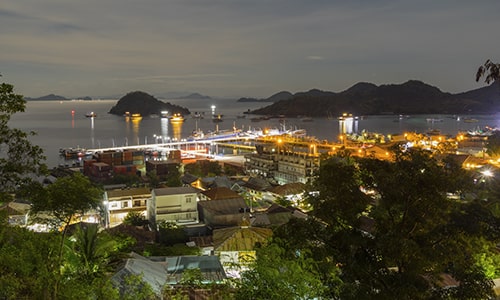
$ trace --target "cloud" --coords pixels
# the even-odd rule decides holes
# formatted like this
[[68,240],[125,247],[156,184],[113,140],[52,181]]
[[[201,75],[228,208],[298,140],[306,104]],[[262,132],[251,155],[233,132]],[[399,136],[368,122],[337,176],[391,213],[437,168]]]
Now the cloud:
[[312,55],[311,56],[307,56],[306,59],[309,60],[324,60],[324,57],[320,56],[316,56]]

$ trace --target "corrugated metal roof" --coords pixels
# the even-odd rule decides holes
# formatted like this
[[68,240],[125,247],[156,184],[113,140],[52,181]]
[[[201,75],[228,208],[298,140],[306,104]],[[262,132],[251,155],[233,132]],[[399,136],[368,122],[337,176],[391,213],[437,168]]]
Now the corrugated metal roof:
[[178,284],[182,277],[183,272],[188,269],[200,269],[205,282],[209,283],[214,282],[219,282],[227,278],[218,256],[183,256],[161,257],[144,257],[134,253],[131,258],[127,259],[124,265],[111,279],[112,283],[118,287],[122,287],[125,283],[125,278],[129,275],[141,275],[144,282],[148,283],[156,294],[160,294],[163,287],[167,284]]
[[267,228],[252,227],[247,226],[235,227],[219,229],[213,231],[214,251],[248,251],[253,250],[256,243],[266,243],[268,239],[272,236],[272,230]]

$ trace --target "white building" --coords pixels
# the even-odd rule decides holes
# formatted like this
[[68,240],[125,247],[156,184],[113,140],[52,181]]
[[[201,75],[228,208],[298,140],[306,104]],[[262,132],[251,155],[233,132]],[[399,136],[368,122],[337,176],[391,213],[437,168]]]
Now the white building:
[[197,224],[199,221],[197,205],[199,198],[198,194],[202,191],[189,186],[187,187],[172,187],[153,189],[151,201],[148,202],[147,213],[147,217],[153,228],[156,228],[158,223],[162,221],[173,222],[179,225],[188,225]]

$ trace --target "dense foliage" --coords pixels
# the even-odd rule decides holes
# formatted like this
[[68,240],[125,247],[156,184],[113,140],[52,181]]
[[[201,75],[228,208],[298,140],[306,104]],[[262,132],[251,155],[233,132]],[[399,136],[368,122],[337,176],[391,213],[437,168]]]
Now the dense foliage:
[[[491,294],[491,276],[498,273],[498,254],[495,250],[495,245],[500,242],[499,221],[486,206],[485,201],[476,201],[473,195],[469,201],[452,200],[447,196],[451,193],[465,194],[475,190],[473,178],[450,160],[437,161],[423,150],[401,151],[396,149],[394,162],[364,158],[334,157],[324,161],[309,201],[314,208],[312,212],[314,219],[297,226],[297,222],[291,222],[275,234],[288,239],[288,247],[295,249],[310,248],[316,260],[323,262],[323,282],[332,284],[329,296],[344,299],[428,299],[432,298],[473,299],[485,299]],[[340,285],[332,279],[331,274],[336,265],[340,268]],[[441,280],[448,276],[461,283],[444,287]]]
[[33,132],[27,133],[21,130],[14,128],[10,128],[8,123],[13,114],[25,111],[25,101],[22,95],[15,94],[13,85],[2,83],[0,85],[0,202],[11,200],[11,196],[15,191],[18,186],[29,183],[33,177],[27,175],[38,175],[46,173],[46,168],[44,161],[43,150],[38,146],[32,145],[28,136],[36,134]]

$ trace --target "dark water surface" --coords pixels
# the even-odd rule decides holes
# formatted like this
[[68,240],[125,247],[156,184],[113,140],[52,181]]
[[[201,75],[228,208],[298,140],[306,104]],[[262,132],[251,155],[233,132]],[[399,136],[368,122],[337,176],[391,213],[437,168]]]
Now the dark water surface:
[[[118,100],[68,101],[28,101],[26,111],[13,116],[9,126],[28,131],[34,131],[38,134],[30,139],[44,149],[48,166],[53,167],[63,162],[59,155],[59,149],[70,147],[96,148],[151,143],[159,142],[163,139],[175,138],[180,139],[189,137],[197,127],[205,131],[230,130],[234,127],[245,130],[253,129],[280,128],[284,126],[288,129],[294,128],[306,129],[308,136],[313,136],[320,140],[337,141],[341,132],[346,128],[348,133],[366,131],[387,134],[399,134],[410,131],[423,133],[433,129],[439,130],[444,134],[455,135],[460,131],[472,130],[486,126],[500,127],[500,115],[478,116],[425,115],[407,116],[390,115],[378,116],[363,116],[344,127],[337,119],[317,118],[305,123],[301,118],[289,118],[282,120],[275,118],[255,122],[250,119],[255,116],[242,114],[245,112],[262,107],[261,103],[247,103],[221,99],[177,99],[164,101],[187,107],[193,115],[197,112],[204,115],[204,119],[196,119],[188,115],[182,124],[172,124],[167,119],[145,116],[138,122],[126,121],[125,117],[112,115],[107,113]],[[215,114],[223,114],[223,122],[216,124],[211,120],[211,105],[215,105]],[[90,112],[95,112],[98,116],[92,119],[85,116]]]

